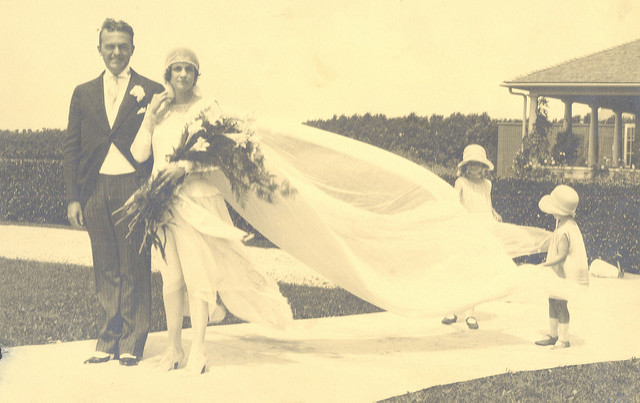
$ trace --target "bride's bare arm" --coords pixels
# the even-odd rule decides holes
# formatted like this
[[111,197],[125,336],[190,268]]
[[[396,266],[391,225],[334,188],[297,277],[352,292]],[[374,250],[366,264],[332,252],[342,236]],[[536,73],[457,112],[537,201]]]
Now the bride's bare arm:
[[148,106],[142,123],[130,149],[132,155],[137,162],[141,163],[147,160],[151,155],[151,144],[152,136],[157,120],[158,112],[163,104],[165,102],[169,100],[167,91],[154,95]]

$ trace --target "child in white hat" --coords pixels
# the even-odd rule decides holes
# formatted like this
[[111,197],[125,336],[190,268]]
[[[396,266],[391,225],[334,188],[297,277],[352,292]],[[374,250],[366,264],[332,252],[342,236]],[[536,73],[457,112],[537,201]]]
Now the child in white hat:
[[[568,279],[582,285],[589,285],[587,256],[582,234],[574,218],[579,201],[579,197],[576,191],[567,185],[559,185],[549,195],[545,195],[539,202],[539,207],[543,212],[553,215],[556,220],[556,228],[551,237],[546,261],[540,266],[551,267],[559,277]],[[569,336],[569,323],[570,317],[567,305],[569,301],[550,296],[549,303],[550,332],[547,338],[534,343],[543,346],[554,345],[553,349],[570,347]]]
[[[470,213],[482,215],[490,219],[494,219],[498,221],[502,221],[501,217],[493,208],[491,196],[492,183],[486,176],[488,171],[493,170],[494,167],[491,161],[487,159],[485,150],[482,146],[475,144],[466,146],[463,152],[463,159],[458,165],[458,177],[454,186],[459,195],[461,203]],[[466,323],[469,328],[474,330],[479,328],[476,318],[474,316],[474,308],[471,308],[466,314]],[[442,323],[448,325],[457,322],[457,315],[451,314],[442,319]]]

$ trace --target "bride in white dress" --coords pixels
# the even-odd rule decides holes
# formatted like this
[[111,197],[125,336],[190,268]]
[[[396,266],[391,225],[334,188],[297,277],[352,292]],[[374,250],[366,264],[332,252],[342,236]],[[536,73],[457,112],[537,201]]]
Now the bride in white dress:
[[[490,225],[465,211],[453,187],[425,168],[377,147],[301,124],[257,119],[253,137],[264,158],[264,168],[277,179],[288,182],[295,191],[287,196],[276,194],[268,201],[251,191],[239,202],[224,172],[220,168],[198,173],[187,166],[189,172],[179,189],[177,201],[169,209],[173,215],[166,234],[166,269],[162,270],[169,345],[162,362],[168,370],[177,368],[183,356],[180,334],[185,289],[189,296],[189,306],[195,334],[187,366],[199,372],[205,367],[204,338],[208,314],[216,318],[217,297],[236,316],[249,321],[284,327],[291,321],[291,310],[276,283],[251,263],[240,240],[244,233],[233,227],[224,203],[228,203],[250,224],[273,243],[328,279],[353,294],[381,308],[401,315],[421,318],[438,316],[504,297],[519,289],[539,288],[544,295],[559,279],[551,272],[544,274],[518,268],[511,257],[539,252],[548,230],[498,223]],[[193,92],[200,65],[192,51],[178,48],[167,57],[167,78],[175,93],[156,94],[150,103],[142,126],[132,146],[132,154],[141,162],[153,152],[154,172],[180,171],[182,161],[167,163],[166,156],[172,154],[185,128],[208,105]]]
[[[274,280],[259,270],[259,266],[252,263],[241,241],[246,234],[233,226],[223,196],[208,177],[216,175],[216,171],[190,173],[180,187],[177,200],[170,206],[171,225],[160,235],[165,242],[165,266],[161,268],[169,345],[159,364],[168,370],[177,369],[184,356],[181,337],[183,315],[186,310],[186,293],[194,335],[186,368],[191,371],[203,373],[207,367],[204,340],[207,324],[211,318],[223,319],[226,307],[236,316],[245,320],[283,328],[292,320],[291,310]],[[201,110],[205,102],[194,90],[199,73],[199,61],[190,49],[178,48],[169,52],[166,62],[167,91],[154,96],[148,107],[143,123],[131,147],[132,155],[141,163],[153,155],[154,165],[152,177],[168,167],[167,157],[172,154],[180,139],[185,123],[193,119]],[[169,168],[181,171],[181,167],[173,166]],[[223,304],[217,303],[218,295]]]

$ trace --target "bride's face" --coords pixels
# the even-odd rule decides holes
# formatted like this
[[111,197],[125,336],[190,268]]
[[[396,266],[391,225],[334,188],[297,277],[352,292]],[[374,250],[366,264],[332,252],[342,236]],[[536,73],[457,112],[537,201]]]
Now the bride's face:
[[176,93],[186,93],[192,91],[195,84],[196,72],[194,66],[190,64],[186,63],[175,63],[171,65],[171,76],[170,83]]

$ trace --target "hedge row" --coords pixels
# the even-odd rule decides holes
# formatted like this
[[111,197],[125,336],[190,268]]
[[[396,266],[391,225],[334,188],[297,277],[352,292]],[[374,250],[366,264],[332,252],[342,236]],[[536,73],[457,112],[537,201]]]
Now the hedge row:
[[[614,264],[619,260],[625,270],[635,273],[640,273],[640,251],[638,243],[640,223],[640,186],[625,186],[609,183],[566,182],[562,182],[571,186],[580,194],[580,201],[575,218],[582,231],[589,259],[601,258]],[[549,194],[558,183],[550,181],[541,181],[510,179],[501,179],[494,182],[493,200],[495,208],[503,217],[504,221],[545,228],[553,231],[556,222],[552,216],[542,213],[537,206],[542,195]]]
[[62,159],[62,144],[65,131],[57,129],[43,129],[36,131],[29,130],[15,131],[0,130],[0,141],[2,145],[0,148],[0,158],[15,159],[51,159],[58,160]]
[[62,163],[58,160],[36,160],[0,159],[0,220],[24,223],[67,224],[63,182],[62,177]]
[[[583,232],[589,259],[601,258],[613,263],[619,259],[625,270],[636,273],[640,272],[640,251],[638,243],[638,229],[640,225],[640,187],[618,185],[610,183],[570,183],[580,195],[581,199],[576,218]],[[62,178],[61,161],[41,160],[0,160],[0,220],[24,223],[67,224]],[[495,179],[493,197],[494,206],[507,222],[553,229],[554,217],[541,213],[537,206],[539,199],[550,192],[557,183],[550,181],[540,181],[516,179]],[[235,224],[246,230],[253,229],[238,216],[232,213]],[[445,179],[451,184],[455,178],[445,175]],[[258,234],[257,241],[265,239]]]

